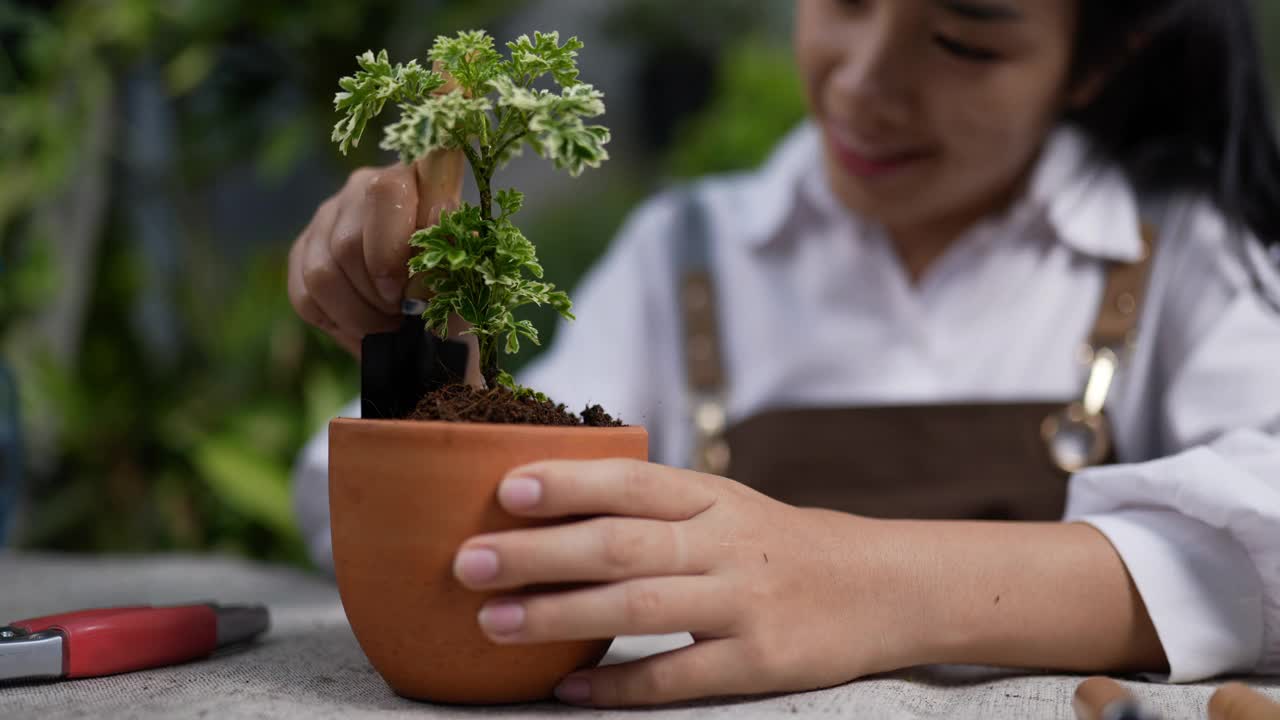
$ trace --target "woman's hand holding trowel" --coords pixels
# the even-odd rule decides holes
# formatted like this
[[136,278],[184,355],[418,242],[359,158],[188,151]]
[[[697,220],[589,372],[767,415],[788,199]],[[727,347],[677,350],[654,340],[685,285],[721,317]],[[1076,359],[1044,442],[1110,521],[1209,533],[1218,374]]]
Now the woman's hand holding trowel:
[[395,330],[401,323],[401,301],[408,285],[407,263],[413,250],[407,241],[414,230],[436,224],[442,210],[456,207],[460,201],[465,159],[460,151],[442,151],[423,156],[411,166],[399,163],[380,168],[362,168],[352,173],[342,189],[319,206],[311,221],[293,244],[288,263],[288,292],[294,308],[305,321],[325,331],[358,359],[364,335]]

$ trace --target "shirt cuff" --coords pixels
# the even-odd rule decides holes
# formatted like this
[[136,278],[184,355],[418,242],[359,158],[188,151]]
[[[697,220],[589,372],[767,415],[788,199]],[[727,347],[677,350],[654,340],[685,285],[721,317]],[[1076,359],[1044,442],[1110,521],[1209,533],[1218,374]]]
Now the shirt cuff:
[[1133,509],[1067,519],[1090,524],[1106,536],[1121,557],[1142,598],[1170,665],[1168,677],[1155,677],[1176,683],[1197,681],[1224,674],[1255,671],[1263,654],[1264,612],[1262,584],[1249,554],[1229,533],[1173,511]]
[[[293,468],[292,486],[294,512],[310,558],[316,567],[330,575],[334,574],[330,528],[328,485],[328,430],[327,426],[316,432],[300,452]],[[361,402],[358,396],[340,410],[336,417],[359,418],[361,414]]]

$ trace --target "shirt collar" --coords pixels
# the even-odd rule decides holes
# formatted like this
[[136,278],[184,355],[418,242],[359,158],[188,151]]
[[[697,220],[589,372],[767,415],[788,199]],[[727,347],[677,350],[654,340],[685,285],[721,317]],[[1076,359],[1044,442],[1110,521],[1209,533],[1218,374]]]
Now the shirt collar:
[[[732,217],[738,218],[734,224],[742,228],[742,238],[751,248],[761,248],[784,236],[786,226],[807,199],[812,199],[813,178],[819,179],[822,189],[826,187],[822,163],[822,150],[818,131],[811,121],[805,121],[794,129],[780,142],[760,169],[746,178],[741,187],[742,195],[730,202]],[[832,205],[812,208],[826,215],[841,211],[832,198]]]
[[1081,131],[1064,125],[1052,134],[1029,181],[1027,191],[1015,212],[1037,217],[1046,222],[1058,240],[1079,253],[1100,259],[1119,262],[1135,262],[1144,256],[1139,203],[1132,186],[1120,168],[1102,159]]
[[[1064,125],[1051,134],[1029,179],[1025,193],[1000,224],[1015,233],[1036,221],[1046,224],[1060,242],[1085,255],[1111,261],[1134,262],[1143,256],[1139,206],[1131,185],[1119,168],[1100,160],[1081,131]],[[743,240],[751,247],[761,248],[785,236],[785,226],[801,208],[824,216],[856,221],[832,194],[825,175],[820,134],[814,123],[806,121],[786,136],[761,169],[746,180],[741,187],[743,194],[731,202]]]

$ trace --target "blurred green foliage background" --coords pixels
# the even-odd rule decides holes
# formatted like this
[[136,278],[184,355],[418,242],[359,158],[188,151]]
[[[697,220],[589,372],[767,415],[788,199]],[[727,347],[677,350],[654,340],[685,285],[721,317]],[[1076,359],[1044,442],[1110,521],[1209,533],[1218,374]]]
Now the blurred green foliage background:
[[[277,4],[224,0],[67,0],[50,9],[46,3],[0,3],[0,355],[17,379],[26,459],[23,499],[10,540],[21,546],[80,551],[220,550],[286,562],[306,562],[291,512],[288,474],[301,444],[358,391],[358,368],[343,351],[296,319],[286,296],[284,268],[289,245],[318,205],[358,165],[390,162],[368,142],[353,158],[341,159],[328,142],[337,77],[352,72],[356,53],[386,46],[394,56],[422,55],[436,34],[485,26],[501,40],[536,29],[561,29],[582,36],[584,77],[634,111],[622,119],[614,102],[606,122],[615,126],[615,157],[604,179],[531,200],[526,224],[553,281],[570,288],[608,242],[627,211],[657,186],[673,178],[753,166],[804,113],[786,42],[788,7],[769,0],[543,2],[416,0]],[[593,71],[606,48],[610,74]],[[551,332],[549,316],[534,321]]]
[[[10,0],[0,5],[0,356],[17,381],[26,459],[23,503],[10,539],[21,546],[85,551],[219,550],[286,562],[305,563],[289,499],[289,470],[302,443],[358,391],[358,368],[339,348],[297,320],[287,300],[283,268],[289,245],[318,205],[357,165],[390,162],[370,143],[345,160],[328,143],[337,78],[352,71],[355,54],[384,46],[396,57],[424,54],[435,34],[485,26],[501,40],[540,28],[582,36],[584,77],[607,92],[614,158],[596,179],[556,191],[532,190],[525,225],[555,283],[570,288],[606,245],[627,211],[664,182],[755,166],[805,112],[787,41],[790,4],[772,0],[527,0],[325,0],[286,4],[222,0],[68,0],[55,4]],[[1280,40],[1280,3],[1259,3],[1265,38]],[[0,373],[0,449],[7,393]],[[554,327],[547,312],[534,320],[548,334]]]

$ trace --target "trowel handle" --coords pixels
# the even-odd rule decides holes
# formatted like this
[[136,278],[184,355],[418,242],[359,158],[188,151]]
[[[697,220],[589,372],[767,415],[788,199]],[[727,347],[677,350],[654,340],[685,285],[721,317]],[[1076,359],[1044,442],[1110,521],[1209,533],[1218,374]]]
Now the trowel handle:
[[[461,202],[463,178],[466,167],[466,157],[461,149],[431,151],[415,160],[414,165],[418,190],[418,207],[416,227],[421,228],[430,227],[438,223],[441,208],[457,208]],[[442,61],[433,61],[432,69],[445,77],[446,83],[432,94],[446,94],[457,89],[457,81],[444,71]]]
[[[419,229],[432,227],[438,223],[441,210],[457,208],[461,204],[462,180],[466,162],[461,150],[436,150],[418,158],[413,164],[417,190],[417,205],[414,227]],[[429,293],[420,280],[411,277],[404,289],[404,299],[409,300],[425,300],[429,298]],[[420,311],[414,311],[419,305],[402,305],[402,315],[421,315]]]
[[414,162],[418,193],[418,204],[416,227],[421,228],[430,227],[438,223],[441,209],[450,209],[458,207],[461,202],[463,179],[466,166],[466,159],[461,149],[431,151]]

